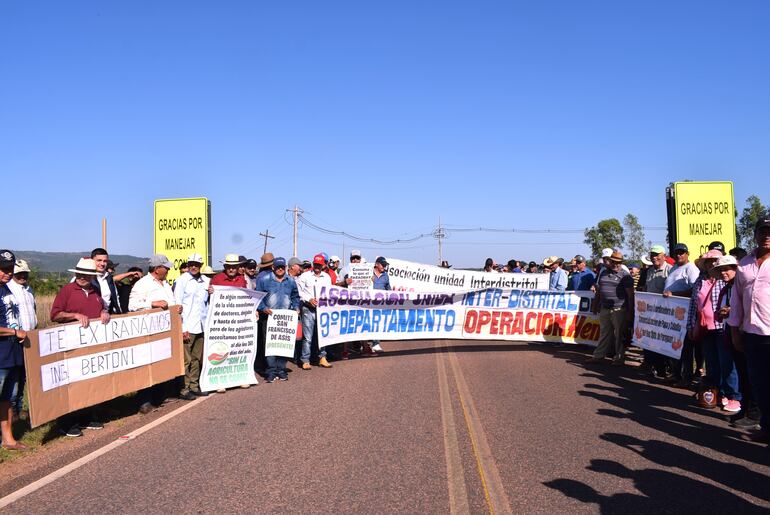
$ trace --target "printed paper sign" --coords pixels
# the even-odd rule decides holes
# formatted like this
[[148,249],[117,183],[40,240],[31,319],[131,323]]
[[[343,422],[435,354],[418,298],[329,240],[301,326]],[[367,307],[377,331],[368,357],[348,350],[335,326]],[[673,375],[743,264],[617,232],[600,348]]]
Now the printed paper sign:
[[410,262],[393,258],[386,258],[389,264],[388,271],[391,287],[398,291],[421,292],[452,292],[476,290],[492,288],[518,290],[528,290],[547,291],[549,287],[549,274],[507,273],[498,273],[452,269]]
[[348,277],[352,282],[348,285],[348,289],[355,290],[365,290],[372,289],[373,263],[361,263],[359,264],[350,264],[348,267]]
[[214,291],[209,300],[209,307],[206,323],[200,385],[202,392],[240,386],[246,384],[257,384],[254,368],[257,346],[257,333],[256,310],[265,293],[242,288],[215,286]]
[[636,305],[634,321],[633,343],[639,347],[680,360],[682,348],[686,333],[687,317],[690,299],[675,296],[665,297],[659,294],[641,292],[637,292],[635,296]]
[[273,309],[271,315],[269,315],[266,328],[265,356],[279,356],[289,358],[293,358],[295,351],[295,346],[299,316],[296,311],[287,309]]

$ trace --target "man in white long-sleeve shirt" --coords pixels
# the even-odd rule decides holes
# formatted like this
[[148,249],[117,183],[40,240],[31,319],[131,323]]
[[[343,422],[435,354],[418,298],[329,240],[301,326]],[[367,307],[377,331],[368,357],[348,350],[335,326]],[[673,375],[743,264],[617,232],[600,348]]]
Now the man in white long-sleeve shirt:
[[196,396],[204,396],[199,387],[199,380],[201,369],[201,361],[203,353],[205,312],[208,296],[208,281],[201,274],[203,259],[200,254],[194,253],[188,257],[188,271],[181,275],[175,282],[174,292],[176,303],[182,306],[182,325],[184,348],[185,368],[184,385],[179,397],[190,400]]
[[[316,308],[318,304],[317,299],[323,287],[332,287],[331,277],[322,270],[326,264],[323,254],[318,254],[313,258],[313,269],[303,273],[296,280],[301,302],[302,330],[303,334],[301,356],[302,370],[310,370],[311,345],[315,338],[317,342],[316,325]],[[327,361],[325,348],[319,348],[319,361],[318,365],[324,368],[331,368],[331,364]]]
[[[168,272],[173,266],[166,256],[161,254],[154,254],[149,260],[149,273],[136,282],[131,291],[129,298],[129,311],[137,311],[155,308],[168,309],[172,306],[181,314],[181,306],[177,305],[172,289],[166,278]],[[137,392],[137,399],[140,405],[139,410],[143,415],[153,410],[153,403],[159,406],[162,402],[162,388],[160,384]]]

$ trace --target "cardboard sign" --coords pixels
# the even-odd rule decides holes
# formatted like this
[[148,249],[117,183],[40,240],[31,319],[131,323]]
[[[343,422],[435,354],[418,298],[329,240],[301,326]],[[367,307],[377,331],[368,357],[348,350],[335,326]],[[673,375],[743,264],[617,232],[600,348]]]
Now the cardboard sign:
[[299,315],[295,310],[281,309],[274,309],[268,319],[266,327],[265,356],[279,356],[289,358],[294,356]]
[[24,351],[29,397],[31,427],[35,427],[69,413],[137,391],[184,374],[184,353],[182,345],[181,316],[171,310],[155,309],[122,315],[114,315],[107,325],[95,319],[87,329],[75,323],[28,332],[28,344]]

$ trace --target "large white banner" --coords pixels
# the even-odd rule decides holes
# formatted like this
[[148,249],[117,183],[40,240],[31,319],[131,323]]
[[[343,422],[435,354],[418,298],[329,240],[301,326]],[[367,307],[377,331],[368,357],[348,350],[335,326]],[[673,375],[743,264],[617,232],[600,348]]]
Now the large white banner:
[[208,314],[206,322],[200,386],[202,392],[240,386],[246,384],[258,384],[254,371],[254,364],[257,348],[257,322],[256,315],[257,307],[266,293],[242,288],[215,286],[214,293],[210,296]]
[[528,290],[547,291],[549,287],[549,274],[505,273],[495,273],[452,269],[416,263],[393,258],[387,258],[389,265],[388,271],[392,288],[399,291],[422,292],[457,292],[493,288],[517,290]]
[[599,317],[590,312],[593,292],[569,292],[563,293],[525,290],[491,289],[468,292],[433,293],[371,290],[358,292],[336,287],[322,289],[317,310],[320,347],[343,342],[373,339],[386,340],[430,339],[465,339],[557,342],[596,345],[599,337]]
[[671,357],[680,359],[682,348],[686,333],[687,316],[690,299],[680,297],[665,297],[659,294],[640,292],[635,294],[636,306],[634,320],[634,328],[633,343],[638,347]]
[[273,309],[268,318],[266,326],[265,356],[277,356],[291,358],[294,356],[299,316],[298,312],[294,310],[284,309]]

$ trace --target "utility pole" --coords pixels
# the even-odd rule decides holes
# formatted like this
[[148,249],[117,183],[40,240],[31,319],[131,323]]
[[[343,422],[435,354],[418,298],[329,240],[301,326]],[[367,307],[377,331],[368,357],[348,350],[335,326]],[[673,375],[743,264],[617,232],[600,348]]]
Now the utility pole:
[[440,218],[439,216],[438,224],[437,228],[433,231],[433,237],[438,240],[438,251],[439,261],[438,263],[440,266],[443,260],[442,249],[442,240],[447,236],[446,233],[442,227]]
[[293,213],[293,256],[296,257],[298,256],[298,218],[299,214],[303,212],[302,210],[296,206],[292,209],[285,210]]
[[268,238],[270,239],[274,239],[275,237],[269,235],[269,229],[268,229],[263,233],[259,233],[259,235],[264,237],[265,239],[263,254],[267,252],[267,248]]
[[102,218],[102,248],[105,249],[107,248],[107,223],[106,218]]

